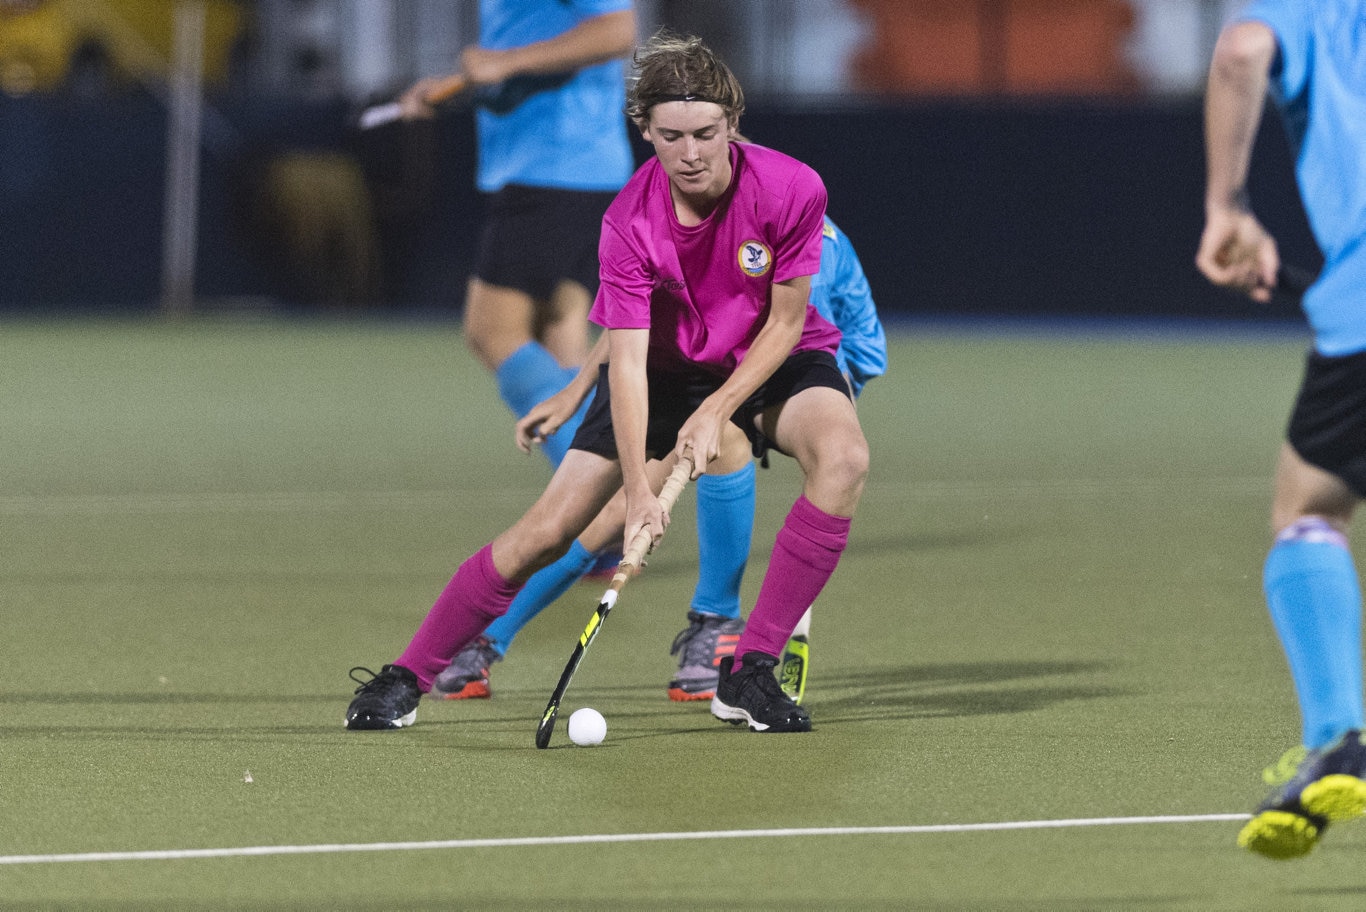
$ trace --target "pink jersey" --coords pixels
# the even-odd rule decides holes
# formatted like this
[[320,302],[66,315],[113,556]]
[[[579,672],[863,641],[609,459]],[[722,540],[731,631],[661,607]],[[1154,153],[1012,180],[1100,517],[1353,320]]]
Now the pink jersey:
[[[666,173],[655,157],[639,168],[611,205],[604,218],[599,250],[601,282],[589,319],[606,328],[650,329],[649,365],[667,372],[702,368],[713,374],[728,375],[744,357],[768,316],[771,284],[819,272],[823,218],[828,196],[816,171],[789,156],[755,144],[731,143],[732,182],[716,209],[697,227],[682,226],[675,214]],[[836,350],[841,334],[808,303],[805,327],[793,351]]]

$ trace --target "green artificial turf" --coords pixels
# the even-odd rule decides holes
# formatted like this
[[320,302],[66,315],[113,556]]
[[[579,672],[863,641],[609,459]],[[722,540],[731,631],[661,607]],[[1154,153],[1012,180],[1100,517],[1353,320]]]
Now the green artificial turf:
[[[845,558],[814,611],[809,735],[756,736],[712,720],[704,704],[671,704],[664,695],[697,566],[693,500],[685,491],[668,537],[621,599],[575,680],[564,707],[595,706],[609,721],[604,745],[576,749],[559,729],[551,751],[533,749],[535,722],[603,586],[583,582],[531,625],[493,672],[493,700],[422,704],[415,728],[395,733],[345,733],[350,667],[392,662],[457,564],[517,517],[549,477],[545,459],[515,452],[510,419],[453,325],[433,322],[184,320],[0,322],[0,605],[6,662],[0,702],[0,908],[87,909],[868,909],[1359,908],[1366,893],[1366,825],[1335,827],[1315,854],[1297,863],[1271,863],[1236,848],[1237,821],[1160,822],[976,831],[859,832],[874,828],[1246,813],[1262,796],[1258,772],[1298,736],[1292,689],[1259,593],[1271,470],[1305,346],[1303,338],[894,329],[889,376],[871,384],[860,405],[874,466]],[[753,603],[774,533],[799,489],[795,466],[781,457],[763,473],[746,604]],[[319,845],[710,832],[711,838],[413,848],[323,853]],[[289,846],[298,855],[14,863],[17,856]],[[747,838],[736,830],[824,830]]]

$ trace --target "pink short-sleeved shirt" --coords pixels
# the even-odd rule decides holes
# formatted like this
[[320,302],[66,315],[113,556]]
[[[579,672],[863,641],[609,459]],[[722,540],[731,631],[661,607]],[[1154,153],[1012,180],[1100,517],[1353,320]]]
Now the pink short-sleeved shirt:
[[[650,329],[648,366],[665,372],[688,372],[700,368],[711,374],[729,375],[745,355],[768,316],[771,284],[819,272],[823,217],[828,197],[815,170],[777,151],[748,143],[731,143],[732,182],[717,208],[697,227],[682,226],[675,215],[667,174],[655,157],[642,165],[612,203],[604,217],[599,252],[602,280],[589,319],[608,329]],[[804,329],[794,351],[837,350],[840,333],[809,304]]]

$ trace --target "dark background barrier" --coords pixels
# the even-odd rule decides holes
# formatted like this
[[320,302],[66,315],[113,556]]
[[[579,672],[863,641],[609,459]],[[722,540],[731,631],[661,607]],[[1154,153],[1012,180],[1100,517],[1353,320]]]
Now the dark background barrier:
[[[855,241],[881,308],[889,314],[1295,316],[1285,301],[1264,310],[1206,285],[1191,264],[1202,219],[1203,162],[1200,101],[1176,101],[931,102],[825,110],[753,101],[741,127],[749,137],[810,162],[828,183],[831,215]],[[205,128],[196,291],[205,303],[247,299],[289,307],[385,310],[419,308],[458,310],[475,243],[481,203],[473,188],[473,128],[469,111],[448,111],[435,122],[357,133],[350,112],[340,105],[256,105],[238,110],[226,106]],[[0,100],[0,308],[45,312],[93,308],[151,310],[159,304],[165,120],[157,100],[137,93],[93,106],[51,95]],[[1298,202],[1281,127],[1273,118],[1262,130],[1252,181],[1253,204],[1280,238],[1284,258],[1315,269],[1319,261]]]

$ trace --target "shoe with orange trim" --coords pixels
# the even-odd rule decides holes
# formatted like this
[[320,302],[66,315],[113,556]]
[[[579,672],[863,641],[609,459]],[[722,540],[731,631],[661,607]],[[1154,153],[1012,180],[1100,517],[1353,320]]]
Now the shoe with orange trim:
[[447,699],[485,699],[490,698],[489,669],[492,664],[502,659],[502,655],[495,649],[487,637],[479,636],[457,654],[448,667],[437,676],[433,684],[432,693]]
[[709,700],[714,696],[719,679],[719,667],[722,659],[733,655],[745,626],[743,619],[718,616],[690,611],[688,615],[689,627],[680,632],[671,646],[670,655],[679,655],[679,669],[675,678],[669,683],[668,694],[671,700],[679,702]]

